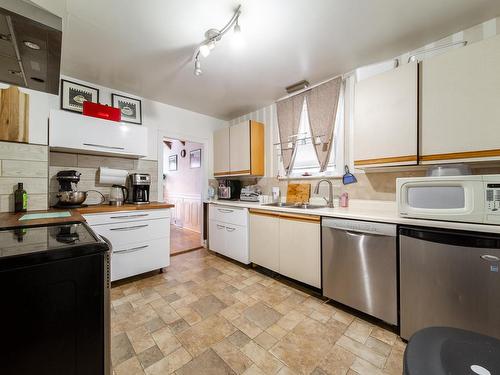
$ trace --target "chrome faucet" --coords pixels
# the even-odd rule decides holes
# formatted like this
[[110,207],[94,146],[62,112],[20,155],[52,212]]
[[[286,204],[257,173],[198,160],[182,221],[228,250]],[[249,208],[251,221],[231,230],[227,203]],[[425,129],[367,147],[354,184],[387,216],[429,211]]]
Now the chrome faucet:
[[331,181],[326,179],[321,179],[317,184],[315,188],[314,193],[317,194],[319,193],[319,188],[321,183],[323,182],[327,182],[329,186],[329,197],[327,200],[324,196],[323,199],[327,202],[327,206],[330,208],[332,208],[334,207],[333,200],[333,185]]

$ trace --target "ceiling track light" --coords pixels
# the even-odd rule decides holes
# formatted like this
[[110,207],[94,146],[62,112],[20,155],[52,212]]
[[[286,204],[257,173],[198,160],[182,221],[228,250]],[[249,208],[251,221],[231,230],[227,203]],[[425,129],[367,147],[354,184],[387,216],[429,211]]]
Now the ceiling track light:
[[234,26],[234,32],[238,34],[241,32],[241,28],[239,24],[239,17],[241,13],[241,5],[238,5],[232,17],[228,23],[220,30],[216,29],[210,29],[205,32],[205,40],[199,44],[195,51],[193,55],[194,63],[194,74],[199,77],[202,73],[201,67],[200,56],[205,58],[209,56],[210,52],[215,48],[217,42],[219,42],[226,33]]

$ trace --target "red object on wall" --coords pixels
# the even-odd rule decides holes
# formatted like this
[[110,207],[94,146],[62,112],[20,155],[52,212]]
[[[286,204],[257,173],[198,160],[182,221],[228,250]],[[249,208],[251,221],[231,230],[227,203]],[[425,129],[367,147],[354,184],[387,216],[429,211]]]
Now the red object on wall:
[[112,121],[117,121],[117,122],[121,121],[121,109],[117,108],[88,101],[83,101],[83,115],[100,118]]

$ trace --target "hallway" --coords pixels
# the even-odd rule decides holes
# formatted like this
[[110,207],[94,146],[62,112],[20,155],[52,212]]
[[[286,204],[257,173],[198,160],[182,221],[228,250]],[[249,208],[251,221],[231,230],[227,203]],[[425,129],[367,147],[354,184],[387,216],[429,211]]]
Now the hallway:
[[201,234],[197,232],[191,230],[178,227],[175,225],[171,225],[171,238],[170,242],[171,248],[171,255],[175,255],[181,253],[191,250],[196,249],[201,247]]

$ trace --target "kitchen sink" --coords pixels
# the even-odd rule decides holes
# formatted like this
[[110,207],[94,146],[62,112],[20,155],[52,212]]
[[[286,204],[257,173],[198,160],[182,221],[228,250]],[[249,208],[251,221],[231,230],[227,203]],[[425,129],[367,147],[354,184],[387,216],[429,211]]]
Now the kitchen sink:
[[318,205],[305,203],[303,204],[295,203],[291,203],[275,202],[277,203],[272,203],[266,204],[263,206],[278,207],[288,208],[309,209],[317,209],[327,207],[324,205]]

